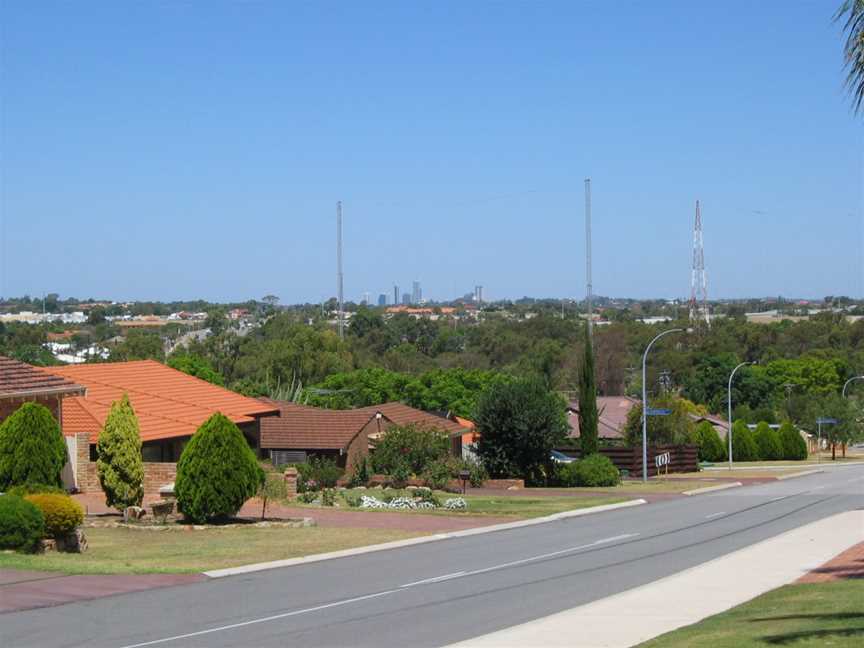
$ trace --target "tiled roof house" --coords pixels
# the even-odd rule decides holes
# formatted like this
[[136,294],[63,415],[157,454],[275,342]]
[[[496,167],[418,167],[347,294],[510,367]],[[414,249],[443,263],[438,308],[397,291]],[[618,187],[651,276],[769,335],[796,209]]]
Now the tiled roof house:
[[52,374],[42,368],[32,366],[0,355],[0,422],[25,402],[37,402],[49,408],[57,419],[62,422],[64,414],[64,402],[71,396],[79,396],[84,394],[85,388],[70,379]]

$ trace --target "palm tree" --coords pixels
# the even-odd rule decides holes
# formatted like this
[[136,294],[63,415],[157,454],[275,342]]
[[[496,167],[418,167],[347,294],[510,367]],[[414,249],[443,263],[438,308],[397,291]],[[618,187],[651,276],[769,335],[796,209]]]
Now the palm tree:
[[843,29],[847,37],[844,47],[844,68],[847,72],[845,84],[851,95],[854,111],[859,114],[864,106],[864,0],[845,0],[835,15],[835,21],[844,21]]

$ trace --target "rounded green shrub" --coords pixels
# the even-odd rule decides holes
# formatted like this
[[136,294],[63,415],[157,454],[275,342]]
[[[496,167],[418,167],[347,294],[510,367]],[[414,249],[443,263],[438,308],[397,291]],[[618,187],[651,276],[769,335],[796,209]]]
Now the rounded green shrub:
[[121,511],[131,506],[140,506],[143,499],[144,469],[138,420],[126,393],[122,399],[113,403],[98,438],[97,449],[97,468],[99,481],[106,498],[106,504]]
[[727,459],[727,449],[713,425],[708,421],[702,421],[697,427],[695,433],[697,445],[699,446],[699,461],[718,462],[723,461]]
[[570,465],[575,465],[576,480],[578,486],[587,487],[600,487],[617,486],[620,482],[620,474],[618,470],[609,458],[600,454],[593,454]]
[[23,551],[34,551],[44,534],[45,524],[41,511],[34,504],[14,495],[1,495],[0,500],[0,549],[9,549]]
[[787,421],[782,424],[779,431],[780,441],[783,448],[783,459],[790,460],[806,460],[808,457],[808,449],[806,441],[790,422]]
[[180,511],[190,520],[198,524],[233,517],[244,503],[257,493],[264,480],[264,472],[258,463],[254,453],[237,426],[224,415],[217,413],[204,422],[186,445],[178,463],[175,484],[175,493]]
[[444,459],[439,459],[429,464],[422,476],[425,485],[432,489],[439,490],[445,490],[452,479],[454,470],[458,471],[458,467],[451,465],[451,462]]
[[25,496],[25,500],[35,505],[41,512],[44,519],[44,531],[47,538],[61,538],[69,534],[82,524],[84,519],[84,512],[80,504],[68,495],[54,494],[34,494]]
[[757,461],[759,458],[758,447],[754,438],[753,434],[743,420],[739,419],[732,425],[732,431],[733,461]]
[[58,487],[62,485],[61,473],[67,459],[66,445],[57,422],[49,410],[44,406],[37,403],[25,403],[6,419],[0,426],[0,492],[12,486],[28,484],[43,484]]
[[51,486],[43,484],[22,484],[24,485],[13,486],[6,491],[6,494],[13,495],[23,498],[28,495],[39,494],[49,494],[66,495],[67,491],[65,489],[55,486]]
[[552,482],[562,487],[575,487],[579,485],[579,474],[577,468],[579,461],[563,464],[556,464]]
[[783,458],[783,447],[777,430],[771,428],[767,422],[763,421],[758,424],[754,434],[760,460],[779,460]]

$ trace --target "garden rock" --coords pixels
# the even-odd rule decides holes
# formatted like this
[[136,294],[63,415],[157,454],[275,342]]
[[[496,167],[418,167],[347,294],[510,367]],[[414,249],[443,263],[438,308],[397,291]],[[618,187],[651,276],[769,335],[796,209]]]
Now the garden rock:
[[57,550],[70,553],[82,553],[86,551],[88,547],[88,542],[83,529],[78,528],[73,532],[62,538],[56,539],[56,544]]

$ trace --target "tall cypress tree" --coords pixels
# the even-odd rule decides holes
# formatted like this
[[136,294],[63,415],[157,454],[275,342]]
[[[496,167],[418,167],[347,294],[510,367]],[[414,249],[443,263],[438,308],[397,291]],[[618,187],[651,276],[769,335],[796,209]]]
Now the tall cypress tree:
[[0,425],[0,492],[16,485],[35,485],[62,486],[61,473],[67,459],[66,445],[58,423],[49,410],[41,404],[29,402],[23,404]]
[[97,467],[100,484],[106,496],[106,505],[122,510],[130,506],[140,506],[144,493],[143,487],[144,471],[138,420],[126,394],[120,400],[113,403],[98,439],[97,448]]
[[586,323],[584,352],[579,385],[579,408],[578,412],[580,433],[580,442],[583,458],[596,453],[598,449],[598,413],[593,348],[588,326]]

